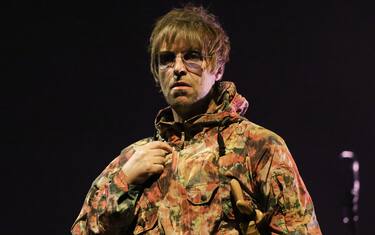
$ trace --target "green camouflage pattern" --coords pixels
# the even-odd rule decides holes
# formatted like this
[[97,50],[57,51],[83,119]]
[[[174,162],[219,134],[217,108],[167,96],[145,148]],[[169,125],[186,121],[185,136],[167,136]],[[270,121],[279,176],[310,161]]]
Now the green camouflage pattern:
[[[126,174],[120,169],[134,153],[134,148],[152,141],[154,138],[146,138],[135,143],[126,148],[110,164],[92,184],[81,211],[71,230],[73,235],[104,234],[245,234],[249,219],[239,213],[232,200],[229,182],[233,177],[239,181],[244,193],[245,199],[251,201],[254,207],[269,215],[268,223],[258,227],[262,234],[321,234],[311,198],[300,176],[295,163],[283,139],[274,133],[242,117],[248,106],[247,100],[238,94],[232,82],[220,82],[217,91],[215,106],[209,108],[209,112],[192,118],[182,123],[174,123],[170,108],[162,109],[155,120],[157,139],[166,141],[177,150],[171,157],[162,174],[149,180],[143,187],[126,184]],[[219,154],[219,143],[221,136],[225,149],[224,154]]]

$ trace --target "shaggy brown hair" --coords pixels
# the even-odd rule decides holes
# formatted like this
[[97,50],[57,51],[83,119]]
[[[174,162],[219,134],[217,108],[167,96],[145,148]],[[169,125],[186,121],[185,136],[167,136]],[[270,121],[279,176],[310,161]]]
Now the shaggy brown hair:
[[209,13],[202,7],[197,7],[190,5],[185,6],[185,7],[172,10],[157,20],[151,35],[150,40],[149,50],[151,58],[151,70],[157,85],[159,85],[158,76],[158,64],[157,55],[164,41],[168,45],[173,45],[173,43],[179,40],[182,40],[189,44],[189,46],[195,49],[199,49],[206,59],[208,63],[209,72],[213,72],[220,68],[223,72],[225,63],[229,60],[230,43],[227,35],[214,15]]

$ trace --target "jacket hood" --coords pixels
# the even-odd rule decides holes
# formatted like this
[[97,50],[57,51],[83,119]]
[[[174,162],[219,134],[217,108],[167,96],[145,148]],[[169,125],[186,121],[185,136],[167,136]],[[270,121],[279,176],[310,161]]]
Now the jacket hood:
[[205,127],[224,126],[228,125],[231,123],[236,122],[246,113],[248,106],[248,101],[242,96],[238,94],[234,82],[224,81],[215,84],[214,98],[215,102],[214,107],[209,107],[209,110],[214,110],[207,113],[197,115],[180,123],[174,121],[172,111],[170,106],[159,111],[155,120],[155,127],[157,131],[156,135],[164,139],[168,139],[169,135],[168,133],[173,132],[193,132],[198,131]]

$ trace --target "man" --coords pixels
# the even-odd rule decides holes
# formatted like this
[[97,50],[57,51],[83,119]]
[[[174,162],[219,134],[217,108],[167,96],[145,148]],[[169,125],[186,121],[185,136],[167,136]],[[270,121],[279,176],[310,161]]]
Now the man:
[[248,107],[247,100],[237,93],[234,84],[230,82],[220,82],[229,56],[230,46],[228,37],[213,15],[208,13],[202,8],[188,6],[181,9],[174,9],[158,20],[154,28],[150,39],[151,71],[169,106],[158,113],[155,122],[156,133],[154,137],[141,140],[124,149],[94,182],[86,198],[82,209],[72,228],[72,234],[252,234],[321,234],[311,199],[301,178],[294,162],[283,140],[272,132],[249,121],[242,116]]

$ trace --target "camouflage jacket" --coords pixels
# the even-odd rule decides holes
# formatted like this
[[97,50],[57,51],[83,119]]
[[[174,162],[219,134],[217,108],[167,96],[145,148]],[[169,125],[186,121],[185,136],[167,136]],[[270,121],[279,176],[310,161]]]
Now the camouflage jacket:
[[[155,122],[157,133],[154,138],[147,138],[139,141],[124,149],[118,157],[114,159],[93,183],[87,195],[82,209],[71,230],[73,235],[104,234],[244,234],[241,224],[248,223],[248,219],[240,214],[233,204],[229,183],[232,178],[236,178],[240,183],[246,199],[250,201],[254,207],[269,215],[268,222],[262,230],[261,234],[321,234],[314,210],[311,198],[300,176],[294,161],[283,139],[274,133],[242,117],[248,106],[247,100],[237,93],[234,84],[230,82],[221,82],[216,90],[215,107],[210,107],[211,112],[194,117],[182,123],[174,123],[170,107],[160,111]],[[160,176],[151,178],[144,186],[127,185],[125,173],[120,168],[133,155],[135,146],[143,145],[156,139],[164,140],[177,149],[177,154],[173,154],[171,161]]]

